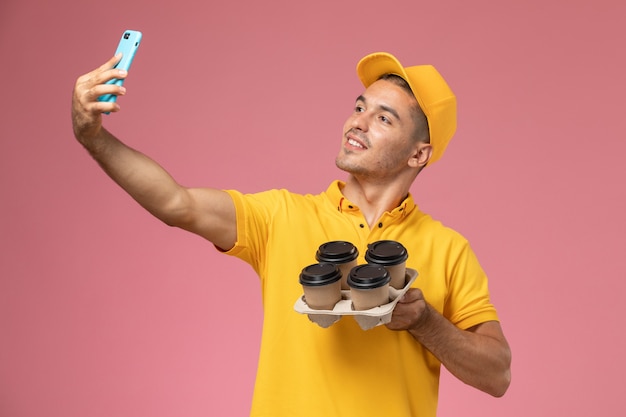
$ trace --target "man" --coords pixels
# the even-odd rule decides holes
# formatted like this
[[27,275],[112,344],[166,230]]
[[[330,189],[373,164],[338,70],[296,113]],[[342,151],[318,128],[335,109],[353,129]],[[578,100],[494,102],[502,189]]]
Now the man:
[[[96,101],[103,94],[124,95],[125,88],[104,83],[111,78],[124,78],[127,74],[112,68],[120,57],[114,57],[99,68],[79,78],[74,89],[72,116],[75,136],[103,168],[105,172],[146,209],[167,224],[184,229],[204,237],[222,251],[248,262],[261,278],[264,313],[263,335],[251,416],[435,416],[441,363],[462,381],[494,396],[503,396],[510,383],[510,351],[489,296],[486,277],[466,239],[419,210],[408,190],[420,171],[441,157],[456,128],[456,99],[441,75],[431,66],[403,67],[393,55],[378,52],[361,59],[356,70],[366,89],[357,99],[355,109],[346,122],[336,165],[348,174],[346,181],[334,181],[323,194],[302,196],[278,189],[245,196],[237,191],[182,187],[154,161],[123,144],[102,127],[101,113],[120,110],[117,104]],[[303,293],[297,277],[302,268],[314,262],[315,250],[324,242],[335,240],[352,241],[363,257],[368,243],[385,239],[401,242],[410,254],[406,265],[419,271],[419,278],[395,307],[390,323],[364,331],[349,317],[323,329],[293,310],[294,302]]]

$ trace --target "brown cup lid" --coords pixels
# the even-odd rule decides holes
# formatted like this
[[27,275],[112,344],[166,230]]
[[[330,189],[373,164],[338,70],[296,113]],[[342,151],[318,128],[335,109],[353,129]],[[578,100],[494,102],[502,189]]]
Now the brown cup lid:
[[400,264],[408,259],[408,253],[405,247],[399,242],[391,240],[382,240],[369,244],[365,256],[365,260],[369,263],[388,266]]
[[330,241],[321,245],[316,253],[316,259],[320,262],[338,263],[336,264],[346,263],[355,260],[358,256],[358,250],[352,243],[345,241]]
[[317,264],[310,265],[302,269],[299,278],[300,284],[306,286],[321,286],[331,284],[341,279],[342,275],[341,272],[336,265],[329,263],[319,263]]
[[359,289],[372,289],[381,287],[390,282],[390,276],[387,270],[383,266],[371,264],[364,264],[352,268],[349,274],[347,281],[348,285],[352,288]]

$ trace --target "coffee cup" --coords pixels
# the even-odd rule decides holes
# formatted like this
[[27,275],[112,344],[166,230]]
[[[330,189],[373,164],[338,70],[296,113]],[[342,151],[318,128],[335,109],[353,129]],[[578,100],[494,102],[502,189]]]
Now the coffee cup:
[[372,264],[363,264],[355,267],[350,271],[347,282],[350,288],[350,292],[353,308],[356,310],[365,310],[383,305],[389,303],[389,292],[390,274],[384,267]]
[[304,294],[304,300],[311,309],[326,310],[332,310],[336,304],[341,298],[341,272],[336,265],[328,263],[318,263],[303,268],[299,277],[299,281],[303,288]]
[[331,241],[320,245],[316,254],[317,262],[330,263],[337,265],[342,274],[341,283],[341,289],[347,290],[349,288],[347,284],[347,278],[351,269],[357,265],[358,250],[352,243],[344,241]]
[[406,262],[408,255],[406,248],[399,242],[391,240],[382,240],[369,244],[365,255],[365,259],[368,263],[382,266],[386,268],[391,277],[390,285],[394,288],[401,289],[404,287],[406,280]]

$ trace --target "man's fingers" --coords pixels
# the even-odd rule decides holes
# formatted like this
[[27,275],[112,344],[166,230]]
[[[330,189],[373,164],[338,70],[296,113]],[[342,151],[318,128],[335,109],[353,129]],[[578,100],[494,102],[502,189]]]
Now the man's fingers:
[[112,84],[98,84],[89,89],[85,91],[85,98],[89,101],[97,101],[98,97],[105,95],[112,94],[112,95],[121,96],[125,95],[126,91],[125,87]]
[[415,301],[424,299],[423,294],[421,290],[417,288],[410,288],[402,297],[398,302],[401,303],[410,303]]
[[127,71],[114,68],[121,58],[122,54],[118,54],[110,59],[99,67],[81,76],[77,79],[76,86],[88,89],[97,84],[103,84],[110,80],[115,78],[122,79],[127,76]]
[[122,53],[118,53],[112,57],[98,68],[95,71],[103,72],[104,71],[114,68],[121,59],[122,57]]
[[110,69],[116,66],[118,62],[122,59],[122,54],[121,52],[116,55],[114,55],[106,62],[99,67],[103,69],[105,70]]

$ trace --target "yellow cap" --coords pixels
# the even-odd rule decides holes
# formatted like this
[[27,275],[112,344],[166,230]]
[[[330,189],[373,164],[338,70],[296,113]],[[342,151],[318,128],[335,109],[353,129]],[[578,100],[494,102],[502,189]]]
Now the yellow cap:
[[404,68],[399,61],[391,54],[383,52],[378,52],[365,56],[357,65],[357,74],[366,88],[385,74],[395,74],[407,81],[420,107],[428,120],[430,139],[433,151],[428,164],[433,163],[441,157],[456,130],[456,98],[446,82],[436,69],[431,65],[421,65]]

